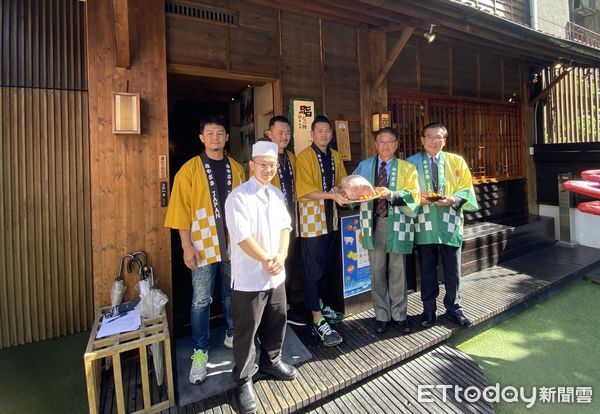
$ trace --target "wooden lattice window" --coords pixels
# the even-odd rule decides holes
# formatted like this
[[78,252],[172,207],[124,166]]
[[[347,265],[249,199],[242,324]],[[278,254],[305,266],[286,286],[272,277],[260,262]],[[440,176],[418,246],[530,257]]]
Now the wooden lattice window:
[[523,142],[520,130],[520,104],[510,104],[482,102],[452,98],[433,97],[417,94],[406,94],[390,93],[389,106],[392,113],[392,121],[399,138],[399,157],[404,158],[421,150],[420,132],[423,126],[431,122],[438,122],[444,124],[448,130],[449,134],[446,146],[447,151],[461,154],[469,165],[474,177],[482,179],[521,178],[524,174]]
[[[600,68],[572,68],[560,81],[553,86],[548,95],[544,100],[539,101],[543,108],[543,120],[545,127],[543,133],[538,131],[538,143],[542,143],[542,135],[544,144],[563,144],[600,142]],[[546,88],[567,69],[550,67],[542,71],[542,87]]]

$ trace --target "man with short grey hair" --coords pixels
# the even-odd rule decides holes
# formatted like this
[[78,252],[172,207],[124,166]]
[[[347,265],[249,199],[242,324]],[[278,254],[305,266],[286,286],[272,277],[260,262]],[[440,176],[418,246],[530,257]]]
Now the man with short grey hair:
[[417,169],[411,164],[397,158],[395,154],[398,146],[398,141],[394,129],[384,128],[377,133],[375,141],[376,156],[361,161],[354,173],[363,176],[376,188],[379,199],[361,203],[362,246],[368,250],[372,284],[371,288],[373,305],[375,312],[375,329],[377,333],[385,333],[391,325],[395,325],[404,333],[410,333],[410,327],[407,320],[407,282],[405,268],[405,254],[412,253],[414,238],[414,229],[413,218],[420,201]]

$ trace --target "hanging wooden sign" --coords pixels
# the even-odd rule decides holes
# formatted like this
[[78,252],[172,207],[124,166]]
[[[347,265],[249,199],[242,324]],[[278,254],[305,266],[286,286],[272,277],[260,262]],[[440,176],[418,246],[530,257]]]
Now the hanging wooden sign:
[[337,149],[343,161],[351,161],[351,151],[349,133],[349,128],[347,120],[335,120],[335,128],[337,144]]
[[311,125],[315,117],[315,102],[309,99],[297,98],[292,98],[290,101],[289,114],[289,119],[292,125],[292,139],[289,146],[294,150],[295,154],[299,154],[302,150],[311,145],[311,136],[310,138]]

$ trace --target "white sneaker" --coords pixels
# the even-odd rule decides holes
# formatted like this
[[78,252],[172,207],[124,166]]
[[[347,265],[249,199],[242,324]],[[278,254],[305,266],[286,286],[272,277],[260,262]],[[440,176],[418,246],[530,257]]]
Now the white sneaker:
[[232,349],[233,347],[233,335],[230,336],[226,334],[224,341],[224,347],[228,349]]
[[189,382],[193,384],[198,384],[202,382],[206,379],[207,375],[207,371],[206,366],[208,358],[208,353],[201,350],[194,350],[194,353],[191,358],[192,362],[189,377]]

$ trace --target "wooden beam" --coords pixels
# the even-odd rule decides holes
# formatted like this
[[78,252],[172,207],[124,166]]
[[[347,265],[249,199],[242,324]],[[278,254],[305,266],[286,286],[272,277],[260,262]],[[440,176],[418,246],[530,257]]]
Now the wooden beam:
[[399,24],[394,23],[387,25],[380,28],[376,28],[372,30],[379,30],[387,33],[392,32],[396,32],[401,31],[407,28],[407,24]]
[[125,68],[129,69],[131,66],[131,42],[130,13],[130,0],[112,0],[115,40],[116,67]]
[[529,102],[529,106],[532,107],[541,99],[547,96],[555,85],[559,82],[565,77],[569,74],[572,68],[570,67],[565,70],[555,79],[544,89]]
[[250,73],[234,72],[221,69],[215,69],[191,65],[173,64],[167,64],[167,71],[168,73],[206,77],[224,79],[250,81],[259,86],[275,81],[278,78],[266,75]]
[[407,43],[411,36],[414,31],[414,27],[406,27],[402,32],[400,37],[395,44],[392,50],[390,55],[384,63],[377,76],[372,86],[372,89],[376,89],[380,86],[382,82],[397,59],[399,55]]

